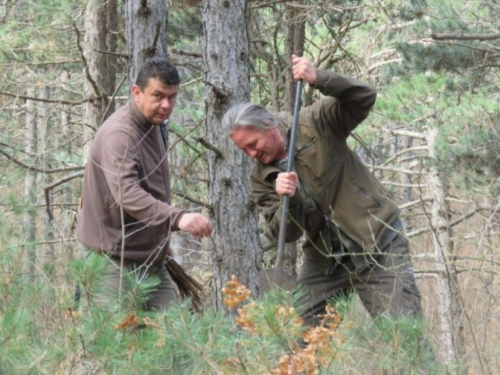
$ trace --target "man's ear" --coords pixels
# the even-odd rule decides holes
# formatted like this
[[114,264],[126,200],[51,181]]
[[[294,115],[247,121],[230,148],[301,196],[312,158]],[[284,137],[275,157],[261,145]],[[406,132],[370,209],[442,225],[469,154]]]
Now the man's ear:
[[133,85],[131,91],[133,96],[136,101],[138,100],[140,95],[142,92],[141,88],[139,86],[135,85]]

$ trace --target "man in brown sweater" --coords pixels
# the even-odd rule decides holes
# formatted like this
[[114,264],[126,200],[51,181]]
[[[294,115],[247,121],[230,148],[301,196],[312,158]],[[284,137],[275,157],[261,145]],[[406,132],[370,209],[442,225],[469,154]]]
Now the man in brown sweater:
[[129,275],[139,282],[146,276],[157,276],[161,282],[143,307],[150,309],[166,308],[169,303],[177,299],[173,284],[164,266],[169,250],[170,232],[181,230],[200,238],[210,235],[212,227],[208,218],[198,213],[190,213],[170,205],[170,177],[165,140],[162,125],[170,116],[174,108],[179,88],[180,78],[176,69],[167,59],[155,58],[145,63],[139,72],[135,84],[132,88],[132,98],[112,115],[98,130],[93,141],[86,164],[83,189],[82,207],[78,217],[76,232],[77,239],[88,248],[106,257],[109,261],[102,280],[102,289],[97,296],[97,300],[103,303],[119,295],[119,287],[127,291]]

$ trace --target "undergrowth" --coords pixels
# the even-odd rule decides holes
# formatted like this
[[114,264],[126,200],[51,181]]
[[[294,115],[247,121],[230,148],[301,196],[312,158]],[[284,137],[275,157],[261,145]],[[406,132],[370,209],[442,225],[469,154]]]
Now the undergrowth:
[[[227,308],[236,314],[215,310],[207,305],[202,314],[193,313],[188,300],[165,311],[148,312],[135,308],[138,304],[130,303],[131,296],[123,296],[127,303],[119,308],[113,303],[103,308],[91,303],[91,293],[86,289],[97,278],[102,266],[98,259],[87,260],[85,264],[76,262],[71,267],[73,278],[79,281],[83,289],[82,306],[76,311],[73,305],[73,290],[60,290],[46,281],[35,285],[18,282],[2,284],[0,314],[0,374],[253,374],[287,375],[292,374],[429,374],[444,373],[438,367],[426,342],[422,324],[418,322],[383,318],[373,321],[350,300],[337,301],[327,308],[318,327],[305,327],[298,311],[297,302],[301,292],[277,290],[268,293],[260,300],[253,299],[248,290],[234,276],[223,291]],[[139,284],[134,290],[134,298],[144,299],[155,280],[149,280],[143,289]]]

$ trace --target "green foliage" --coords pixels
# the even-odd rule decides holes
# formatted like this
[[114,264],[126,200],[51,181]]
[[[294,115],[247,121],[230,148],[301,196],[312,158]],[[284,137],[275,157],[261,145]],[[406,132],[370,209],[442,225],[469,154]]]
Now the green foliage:
[[75,2],[66,0],[46,1],[24,1],[17,3],[8,22],[0,23],[0,61],[6,61],[11,63],[29,60],[33,62],[43,62],[56,56],[62,59],[67,56],[67,29],[76,15],[77,8]]
[[[161,312],[144,312],[138,309],[130,315],[99,307],[85,310],[81,314],[66,310],[63,303],[54,305],[51,301],[60,299],[55,290],[39,284],[17,299],[18,304],[10,304],[9,309],[1,313],[0,366],[4,373],[67,373],[88,368],[98,373],[185,374],[230,374],[239,373],[262,374],[277,368],[279,361],[298,338],[294,315],[278,324],[280,308],[288,311],[295,298],[289,293],[279,291],[268,294],[263,301],[254,301],[257,310],[262,312],[254,326],[270,327],[267,335],[253,334],[238,327],[227,314],[207,308],[203,315],[192,314],[188,302]],[[403,320],[395,322],[385,318],[374,322],[359,312],[353,300],[336,302],[346,315],[339,329],[343,344],[331,346],[332,358],[327,365],[318,367],[321,374],[336,373],[353,374],[386,371],[393,373],[435,373],[437,366],[423,334],[421,322]],[[139,323],[131,323],[131,316]]]

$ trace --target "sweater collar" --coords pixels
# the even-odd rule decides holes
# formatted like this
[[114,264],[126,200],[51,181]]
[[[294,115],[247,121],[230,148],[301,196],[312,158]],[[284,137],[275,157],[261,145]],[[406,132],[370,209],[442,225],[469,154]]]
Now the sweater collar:
[[136,124],[147,129],[148,129],[152,126],[154,126],[143,114],[138,107],[133,97],[129,101],[129,105],[132,121]]

